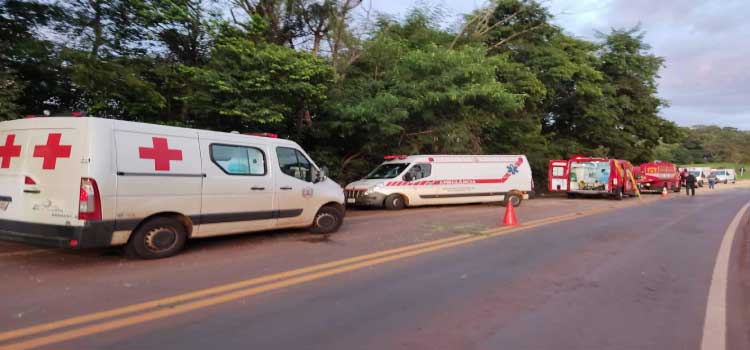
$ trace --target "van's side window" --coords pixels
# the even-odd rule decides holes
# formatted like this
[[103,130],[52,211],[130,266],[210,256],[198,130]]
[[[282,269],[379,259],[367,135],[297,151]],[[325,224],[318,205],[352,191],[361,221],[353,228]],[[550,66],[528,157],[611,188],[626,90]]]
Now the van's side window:
[[312,182],[312,164],[302,153],[295,149],[282,147],[278,147],[276,151],[281,171],[285,174],[308,182]]
[[428,177],[431,175],[431,164],[415,164],[409,171],[410,181],[414,181]]
[[228,175],[246,175],[261,176],[266,174],[265,160],[265,156],[261,150],[253,147],[238,146],[234,145],[210,144],[211,160]]

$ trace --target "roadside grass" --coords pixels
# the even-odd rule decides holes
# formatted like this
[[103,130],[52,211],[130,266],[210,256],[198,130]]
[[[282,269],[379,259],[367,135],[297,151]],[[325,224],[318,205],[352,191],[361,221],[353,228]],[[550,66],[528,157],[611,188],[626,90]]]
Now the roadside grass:
[[[750,179],[750,164],[745,163],[745,164],[742,163],[738,164],[726,162],[718,162],[716,163],[690,164],[688,165],[679,165],[680,168],[699,167],[710,167],[713,169],[719,169],[724,168],[731,169],[735,169],[738,180],[746,180]],[[744,167],[745,171],[743,175],[740,174],[740,169]]]

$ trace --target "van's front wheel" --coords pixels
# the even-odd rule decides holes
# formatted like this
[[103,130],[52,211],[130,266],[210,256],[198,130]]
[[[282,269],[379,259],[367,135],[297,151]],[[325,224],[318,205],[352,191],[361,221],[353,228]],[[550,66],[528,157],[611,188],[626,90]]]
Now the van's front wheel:
[[148,221],[139,227],[130,238],[125,248],[126,254],[131,257],[136,257],[144,259],[154,259],[163,258],[175,255],[184,247],[187,237],[186,231],[182,223],[174,219],[166,217],[160,217]]
[[506,199],[504,202],[505,206],[506,205],[509,200],[515,208],[521,205],[522,201],[522,196],[517,193],[510,193],[512,194],[508,194]]
[[324,206],[319,210],[314,219],[313,224],[310,229],[311,232],[317,234],[329,234],[338,231],[342,224],[344,215],[340,210],[332,206]]
[[391,210],[400,210],[404,208],[405,207],[405,203],[404,199],[401,195],[397,194],[392,194],[387,197],[386,197],[384,205],[386,209]]

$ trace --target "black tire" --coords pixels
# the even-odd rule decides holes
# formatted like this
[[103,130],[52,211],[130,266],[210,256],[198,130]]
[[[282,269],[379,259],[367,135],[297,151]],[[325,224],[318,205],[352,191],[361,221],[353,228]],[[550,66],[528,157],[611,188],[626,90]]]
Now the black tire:
[[508,200],[512,203],[514,207],[516,207],[520,206],[523,200],[522,196],[516,193],[511,193],[510,195],[509,193],[502,204],[507,206]]
[[317,213],[310,228],[310,232],[317,234],[329,234],[338,231],[342,224],[343,224],[344,214],[340,209],[329,205],[321,208]]
[[185,227],[179,220],[169,217],[156,217],[142,224],[131,236],[125,248],[126,254],[130,257],[145,259],[156,259],[169,257],[175,255],[183,249],[187,239],[187,235]]
[[728,180],[726,180],[725,179],[724,184],[728,184]]
[[618,188],[614,196],[614,199],[619,201],[624,199],[624,193],[622,188]]
[[386,197],[384,204],[384,207],[389,210],[400,210],[406,207],[405,202],[404,197],[398,194],[393,194]]

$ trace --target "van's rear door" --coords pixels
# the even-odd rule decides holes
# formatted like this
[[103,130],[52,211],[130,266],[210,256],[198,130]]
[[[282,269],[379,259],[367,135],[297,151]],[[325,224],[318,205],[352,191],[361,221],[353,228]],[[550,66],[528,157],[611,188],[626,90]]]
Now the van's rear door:
[[569,162],[566,160],[550,160],[549,164],[548,175],[548,190],[551,192],[567,192],[569,189]]
[[85,171],[87,165],[82,162],[83,156],[86,152],[82,132],[85,122],[70,118],[43,118],[11,121],[0,123],[0,220],[17,221],[41,224],[62,225],[72,225],[78,223],[78,211],[81,174]]

